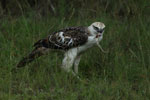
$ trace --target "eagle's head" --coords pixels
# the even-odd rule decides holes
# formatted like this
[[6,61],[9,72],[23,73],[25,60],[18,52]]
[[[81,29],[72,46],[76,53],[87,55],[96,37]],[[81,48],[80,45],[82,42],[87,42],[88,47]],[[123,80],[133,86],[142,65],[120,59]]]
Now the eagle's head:
[[95,22],[91,24],[88,28],[89,32],[90,30],[91,35],[95,35],[98,36],[98,37],[103,35],[104,30],[105,26],[104,23],[100,22]]

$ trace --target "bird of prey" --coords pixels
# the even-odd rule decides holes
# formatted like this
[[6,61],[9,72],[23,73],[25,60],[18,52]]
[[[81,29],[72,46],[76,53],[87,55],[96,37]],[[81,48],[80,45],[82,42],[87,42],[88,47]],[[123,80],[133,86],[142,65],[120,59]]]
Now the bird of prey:
[[[94,47],[92,46],[97,45],[103,52],[103,50],[99,44],[103,37],[103,34],[105,26],[104,23],[100,22],[95,22],[90,25],[91,26],[83,27],[85,26],[73,27],[69,27],[58,31],[50,34],[50,35],[45,38],[38,41],[34,44],[34,48],[32,52],[27,56],[22,59],[17,65],[17,67],[22,67],[31,62],[36,58],[37,58],[45,54],[50,50],[52,49],[57,50],[64,51],[64,58],[62,62],[61,68],[68,72],[72,72],[74,74],[72,75],[77,75],[78,71],[78,66],[80,61],[81,55],[81,54],[89,48]],[[72,70],[72,68],[74,65],[74,70]]]

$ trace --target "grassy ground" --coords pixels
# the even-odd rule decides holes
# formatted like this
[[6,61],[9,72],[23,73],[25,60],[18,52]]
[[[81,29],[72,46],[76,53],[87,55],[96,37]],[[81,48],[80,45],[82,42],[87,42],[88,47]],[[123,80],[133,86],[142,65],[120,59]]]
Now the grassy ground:
[[[73,19],[59,19],[52,17],[45,18],[41,18],[27,17],[23,16],[16,18],[9,17],[0,20],[0,100],[101,100],[150,100],[150,38],[149,23],[148,19],[141,17],[131,19],[127,19],[121,20],[109,17],[87,18],[83,19],[79,18]],[[110,50],[108,54],[102,53],[96,46],[86,52],[82,57],[79,67],[79,75],[84,81],[88,80],[88,83],[80,81],[71,75],[63,72],[60,68],[61,62],[63,55],[62,53],[54,52],[50,52],[48,56],[44,56],[32,63],[25,67],[20,69],[16,72],[11,72],[18,62],[23,56],[28,54],[32,49],[33,43],[42,38],[46,36],[50,33],[57,30],[68,26],[89,25],[95,21],[101,21],[106,24],[106,28],[103,39],[101,43],[102,47],[106,50]]]

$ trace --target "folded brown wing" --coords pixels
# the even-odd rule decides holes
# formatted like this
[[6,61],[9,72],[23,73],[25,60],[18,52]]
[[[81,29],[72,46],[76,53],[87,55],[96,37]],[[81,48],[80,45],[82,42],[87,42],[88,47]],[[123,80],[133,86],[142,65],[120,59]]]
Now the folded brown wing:
[[87,42],[88,38],[88,33],[86,32],[86,28],[84,27],[69,27],[71,28],[67,28],[54,33],[53,33],[46,38],[44,39],[42,39],[36,42],[34,45],[36,48],[39,47],[44,47],[54,49],[58,49],[67,50],[71,48],[76,47],[83,45]]

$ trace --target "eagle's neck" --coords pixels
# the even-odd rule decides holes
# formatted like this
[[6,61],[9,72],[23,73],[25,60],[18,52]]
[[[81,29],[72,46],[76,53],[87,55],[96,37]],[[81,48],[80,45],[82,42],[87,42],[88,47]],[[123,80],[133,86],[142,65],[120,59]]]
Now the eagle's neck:
[[93,31],[93,27],[91,26],[90,26],[87,28],[89,35],[94,36],[96,35],[94,29]]

